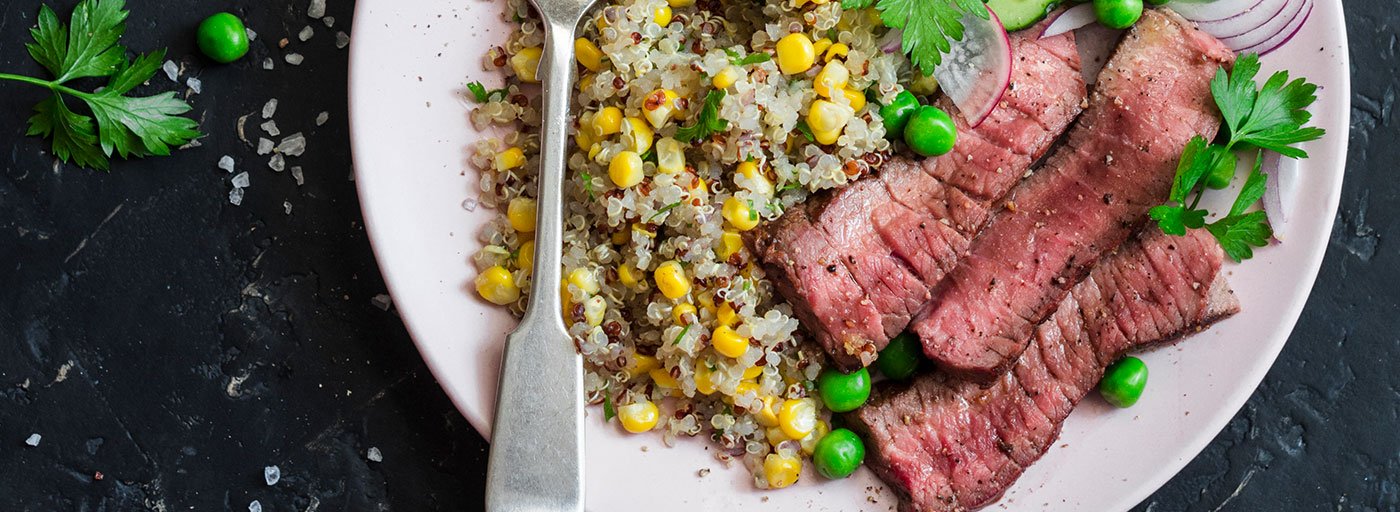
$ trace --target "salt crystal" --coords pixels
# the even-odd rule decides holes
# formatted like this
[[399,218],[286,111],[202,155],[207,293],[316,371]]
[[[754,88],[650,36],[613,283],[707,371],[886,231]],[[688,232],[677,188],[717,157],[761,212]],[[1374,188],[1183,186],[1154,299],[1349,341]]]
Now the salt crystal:
[[253,500],[248,506],[249,512],[262,512],[263,508],[261,504],[258,500]]
[[263,131],[267,133],[270,136],[278,136],[281,134],[280,130],[277,126],[275,120],[268,120],[260,125]]
[[178,82],[179,70],[176,64],[173,61],[167,60],[162,64],[162,69],[168,78],[173,82]]
[[335,18],[331,16],[325,16],[322,20],[326,27],[330,28],[334,26]]
[[342,49],[349,45],[350,39],[349,35],[342,31],[338,31],[335,36],[336,41],[335,44],[338,49]]
[[202,81],[197,78],[191,77],[187,79],[187,86],[196,94],[202,93]]
[[202,146],[202,143],[197,139],[192,139],[186,144],[179,147],[179,149],[186,149],[200,147]]
[[279,153],[275,153],[269,161],[268,166],[276,172],[283,172],[285,168],[285,157]]
[[386,312],[392,305],[392,300],[390,296],[386,294],[379,294],[374,296],[371,301],[374,306]]
[[229,202],[236,206],[241,205],[244,195],[244,189],[235,187],[230,191],[229,196]]
[[315,122],[317,126],[322,126],[328,121],[329,117],[329,113],[326,111],[321,111],[317,116]]
[[311,26],[307,25],[308,26],[304,26],[298,34],[298,39],[303,42],[306,42],[314,36],[314,31]]
[[289,53],[283,58],[287,63],[293,65],[300,65],[304,61],[304,57],[298,53]]
[[235,167],[235,162],[233,158],[229,155],[225,155],[220,158],[217,165],[219,169],[224,170],[227,172],[232,173]]
[[250,28],[245,28],[245,32],[250,42],[251,41],[255,41],[258,35],[255,31]]
[[326,0],[311,0],[307,13],[310,18],[321,18],[325,16],[326,6]]
[[291,174],[295,180],[298,186],[304,185],[304,177],[302,169],[300,166],[294,166],[290,168]]
[[277,147],[277,151],[288,156],[302,156],[306,147],[306,140],[302,133],[297,132],[282,140]]
[[383,459],[381,451],[376,447],[370,447],[367,451],[367,457],[369,461],[376,462],[382,462]]
[[262,65],[263,70],[270,70],[274,69],[274,62],[272,58],[268,57],[263,59]]
[[247,188],[250,184],[250,176],[246,170],[234,176],[231,180],[232,187],[240,188]]
[[39,433],[33,433],[25,440],[25,444],[31,447],[36,447],[40,444],[42,437]]
[[291,203],[288,201],[284,201],[284,211],[286,215],[290,215],[292,211],[293,207]]
[[466,211],[471,212],[477,208],[479,204],[478,200],[474,198],[469,198],[463,201],[462,206]]
[[274,465],[264,467],[264,476],[266,484],[270,486],[277,484],[280,480],[281,476],[279,466]]
[[275,113],[277,109],[279,101],[275,98],[267,100],[261,111],[262,119],[271,119]]
[[262,137],[260,137],[258,143],[257,154],[262,155],[266,155],[272,152],[274,147],[274,143],[270,140]]

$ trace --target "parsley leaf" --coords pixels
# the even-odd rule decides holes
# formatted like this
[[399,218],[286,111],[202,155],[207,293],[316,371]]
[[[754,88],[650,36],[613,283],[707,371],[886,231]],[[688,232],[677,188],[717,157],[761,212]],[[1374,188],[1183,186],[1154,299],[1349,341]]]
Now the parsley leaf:
[[593,187],[593,178],[590,173],[586,171],[582,171],[580,176],[585,191],[591,200],[596,200],[596,198]]
[[1158,223],[1163,232],[1167,234],[1181,236],[1186,234],[1187,229],[1198,229],[1205,225],[1206,210],[1193,209],[1183,205],[1179,206],[1160,205],[1149,209],[1149,216]]
[[1264,247],[1272,235],[1272,231],[1264,211],[1260,210],[1245,214],[1223,218],[1206,226],[1207,230],[1216,238],[1227,255],[1237,263],[1253,257],[1253,247]]
[[610,389],[609,387],[605,387],[604,394],[603,410],[604,412],[605,422],[609,422],[616,416],[615,407],[612,400]]
[[961,20],[965,13],[984,19],[990,18],[987,9],[980,0],[878,0],[876,6],[885,25],[891,28],[902,30],[902,51],[909,55],[912,63],[925,75],[931,74],[934,68],[942,63],[942,54],[952,49],[948,39],[962,40],[965,28]]
[[484,103],[505,98],[509,92],[509,88],[503,88],[488,90],[484,85],[479,82],[474,81],[467,84],[466,87],[472,94],[474,100],[478,103]]
[[1223,69],[1218,71],[1211,84],[1211,90],[1230,130],[1230,143],[1245,143],[1274,151],[1291,158],[1305,158],[1308,154],[1292,145],[1318,139],[1324,134],[1324,130],[1302,126],[1312,119],[1306,108],[1316,101],[1317,86],[1299,78],[1290,82],[1288,71],[1280,71],[1272,75],[1256,93],[1254,78],[1259,69],[1258,54],[1248,54],[1239,58],[1233,71],[1226,75]]
[[769,53],[760,52],[741,57],[737,57],[737,54],[731,56],[731,64],[739,66],[744,66],[771,61],[772,57]]
[[[171,92],[145,97],[129,97],[127,93],[154,77],[165,57],[164,49],[128,60],[125,47],[119,44],[128,15],[123,0],[82,0],[74,9],[70,19],[71,27],[60,21],[57,14],[46,5],[41,7],[36,26],[29,31],[34,41],[25,45],[29,55],[53,76],[52,80],[0,73],[0,79],[22,82],[47,88],[55,94],[37,104],[29,121],[28,135],[50,138],[54,155],[63,161],[94,169],[109,169],[109,157],[116,155],[125,158],[170,155],[171,149],[188,143],[201,135],[196,121],[180,116],[192,110],[190,105]],[[86,92],[64,85],[70,80],[96,77],[109,79],[101,92]],[[64,100],[65,95],[81,100],[91,112],[91,117],[71,110]]]
[[695,123],[689,126],[684,126],[678,129],[673,137],[675,140],[686,143],[705,138],[728,129],[728,120],[719,118],[719,107],[726,94],[725,90],[711,90],[704,99],[703,105]]

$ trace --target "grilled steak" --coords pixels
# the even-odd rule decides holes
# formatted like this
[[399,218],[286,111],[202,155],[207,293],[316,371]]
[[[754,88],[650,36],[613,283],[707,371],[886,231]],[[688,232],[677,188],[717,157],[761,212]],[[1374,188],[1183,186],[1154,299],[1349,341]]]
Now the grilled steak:
[[1086,95],[1072,34],[1037,40],[1034,30],[1012,36],[1015,53],[1013,82],[1002,104],[976,129],[955,114],[960,136],[951,155],[917,161],[899,159],[886,163],[879,174],[790,209],[783,218],[760,229],[753,240],[754,249],[780,294],[791,304],[800,321],[841,367],[852,369],[868,365],[894,334],[900,333],[929,298],[931,289],[950,271],[988,219],[993,204],[1013,186],[1077,116]]
[[1233,54],[1221,43],[1168,10],[1149,10],[1128,34],[1099,77],[1090,104],[1065,144],[1041,169],[1011,192],[1004,211],[997,213],[911,324],[929,357],[953,374],[985,382],[1002,374],[1021,355],[1034,328],[1103,255],[1111,252],[1144,222],[1149,208],[1167,198],[1182,149],[1194,135],[1212,139],[1221,121],[1208,86],[1218,68],[1233,61]]
[[978,508],[994,501],[1053,444],[1071,410],[1097,384],[1107,366],[1129,350],[1173,340],[1237,312],[1238,304],[1221,271],[1222,252],[1211,236],[1198,229],[1181,238],[1156,233],[1128,243],[1119,252],[1108,257],[1060,303],[1052,316],[1037,327],[1028,349],[1011,369],[987,386],[941,374],[923,374],[905,387],[882,387],[867,405],[846,416],[853,428],[861,432],[870,451],[866,463],[900,493],[905,511],[955,511]]

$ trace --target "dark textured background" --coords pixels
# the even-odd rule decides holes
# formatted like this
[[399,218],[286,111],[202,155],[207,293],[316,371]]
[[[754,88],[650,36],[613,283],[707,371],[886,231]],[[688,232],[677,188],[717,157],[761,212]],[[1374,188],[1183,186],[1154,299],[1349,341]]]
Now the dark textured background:
[[[203,146],[165,159],[117,164],[111,174],[55,165],[43,142],[22,136],[28,108],[44,94],[31,86],[0,83],[0,363],[0,510],[242,510],[255,498],[268,510],[479,510],[486,446],[437,388],[395,314],[373,306],[372,297],[385,292],[361,224],[348,153],[345,107],[346,51],[335,48],[334,31],[350,29],[352,4],[330,0],[334,29],[304,16],[307,0],[134,0],[127,45],[143,51],[162,46],[205,85],[191,100],[209,135]],[[1353,67],[1351,150],[1342,205],[1322,273],[1291,341],[1259,390],[1209,448],[1140,510],[1396,510],[1400,503],[1400,380],[1389,361],[1400,356],[1400,266],[1389,239],[1399,235],[1400,180],[1396,176],[1400,131],[1394,124],[1399,10],[1392,0],[1347,3]],[[275,174],[236,133],[237,119],[274,97],[281,101],[276,118],[284,134],[300,131],[310,140],[307,154],[289,163],[305,167],[306,185],[298,187],[288,173]],[[240,14],[260,35],[249,58],[230,66],[212,66],[193,49],[193,27],[204,17],[224,8]],[[0,71],[37,73],[22,47],[40,0],[7,0],[0,9]],[[253,176],[242,207],[228,204],[229,176],[214,165],[226,153]],[[278,464],[284,477],[275,487],[263,484],[263,466]],[[301,66],[286,65],[282,55],[295,51],[307,57]],[[295,34],[309,23],[317,34],[304,44]],[[44,436],[38,448],[23,444],[33,432]],[[175,87],[160,74],[149,89]],[[382,463],[367,460],[371,446],[383,453]],[[317,128],[314,117],[328,110],[330,122]],[[255,113],[246,126],[250,136],[261,119]],[[269,55],[277,64],[271,72],[259,65]],[[74,0],[60,0],[64,14]]]

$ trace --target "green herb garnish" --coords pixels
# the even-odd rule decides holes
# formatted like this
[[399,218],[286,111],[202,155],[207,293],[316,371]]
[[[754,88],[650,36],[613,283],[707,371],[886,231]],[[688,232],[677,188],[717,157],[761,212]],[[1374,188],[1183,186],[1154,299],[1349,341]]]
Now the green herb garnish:
[[987,9],[981,0],[842,0],[842,9],[859,9],[873,6],[880,12],[882,20],[887,27],[902,30],[902,51],[909,55],[912,63],[925,75],[931,74],[934,68],[942,63],[942,55],[951,49],[950,39],[961,41],[964,35],[964,27],[960,20],[966,12],[983,19],[990,19]]
[[647,218],[648,222],[666,213],[680,205],[684,201],[677,201],[666,205],[659,209]]
[[605,422],[610,422],[616,415],[615,407],[611,397],[610,387],[605,387],[605,392],[604,396],[603,407]]
[[478,103],[484,103],[505,98],[509,92],[508,88],[501,88],[492,90],[488,90],[484,85],[474,80],[466,85],[467,89],[472,93],[474,100]]
[[[172,91],[145,97],[126,97],[132,89],[150,80],[161,67],[166,51],[161,50],[127,59],[125,47],[119,44],[129,12],[124,9],[124,0],[84,0],[74,8],[70,26],[63,24],[48,5],[41,6],[36,26],[29,31],[35,42],[26,44],[29,54],[55,78],[48,80],[0,72],[0,79],[18,81],[47,88],[54,94],[36,104],[34,115],[29,118],[27,135],[51,138],[53,153],[63,162],[75,162],[82,167],[109,170],[109,157],[116,155],[125,158],[170,155],[172,147],[180,147],[201,136],[196,121],[180,116],[192,109]],[[107,85],[96,92],[84,92],[64,85],[80,78],[108,78]],[[80,99],[91,111],[92,117],[73,111],[64,101],[64,95]]]
[[798,132],[802,134],[805,139],[810,143],[815,141],[815,137],[813,132],[805,120],[799,120],[796,125],[795,128]]
[[731,49],[724,49],[724,52],[729,56],[731,64],[738,66],[744,66],[771,61],[772,57],[770,54],[762,52],[754,53],[742,57],[738,52]]
[[687,143],[697,140],[707,138],[713,134],[728,130],[728,121],[720,118],[718,113],[720,105],[726,94],[725,90],[711,90],[705,97],[701,110],[694,124],[690,126],[685,126],[678,129],[673,138],[678,141]]
[[[1194,137],[1184,149],[1167,203],[1150,209],[1150,215],[1166,234],[1184,235],[1187,229],[1205,228],[1217,239],[1229,257],[1238,262],[1253,257],[1253,247],[1264,247],[1272,234],[1265,212],[1245,212],[1261,198],[1266,187],[1266,176],[1261,173],[1262,150],[1271,150],[1290,158],[1307,158],[1307,153],[1294,145],[1321,138],[1326,133],[1322,129],[1304,126],[1312,117],[1305,109],[1315,101],[1317,86],[1301,78],[1291,81],[1286,71],[1276,72],[1258,89],[1254,79],[1260,68],[1257,54],[1247,54],[1238,58],[1232,71],[1218,70],[1211,84],[1211,91],[1227,126],[1229,136],[1225,144],[1208,144],[1203,137]],[[1239,147],[1256,151],[1254,166],[1228,215],[1212,223],[1205,222],[1208,211],[1197,208],[1205,189],[1205,176],[1232,157],[1231,151]],[[1188,203],[1187,198],[1193,193],[1195,197]]]
[[783,185],[777,189],[779,193],[799,188],[801,185],[795,182],[790,182]]
[[581,171],[580,176],[583,182],[583,186],[585,191],[591,200],[597,200],[593,189],[593,178],[589,172],[585,171]]
[[672,342],[672,345],[678,344],[686,335],[690,329],[693,324],[687,324],[679,334]]

